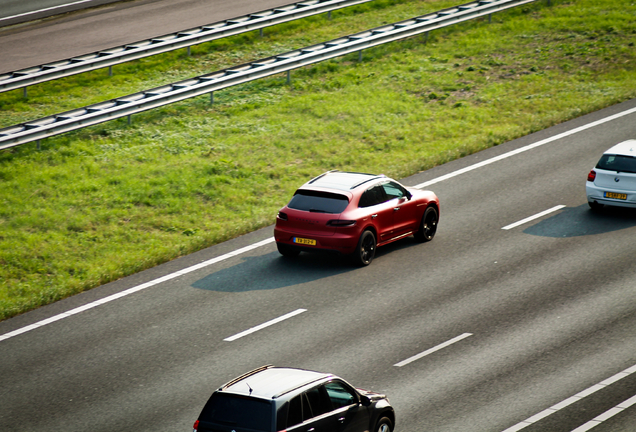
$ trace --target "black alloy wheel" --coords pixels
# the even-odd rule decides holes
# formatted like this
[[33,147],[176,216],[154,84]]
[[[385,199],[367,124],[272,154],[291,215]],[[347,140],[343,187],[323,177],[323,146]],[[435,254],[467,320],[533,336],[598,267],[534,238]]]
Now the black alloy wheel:
[[438,221],[438,215],[436,209],[433,207],[428,207],[425,212],[422,218],[419,229],[414,235],[415,239],[420,242],[427,242],[432,240],[435,235],[437,229]]
[[362,266],[366,266],[370,264],[374,257],[376,248],[376,240],[375,236],[372,231],[366,230],[361,235],[355,252],[354,257],[357,263]]
[[377,432],[391,432],[392,430],[392,423],[390,419],[386,417],[382,417],[379,421],[375,430]]

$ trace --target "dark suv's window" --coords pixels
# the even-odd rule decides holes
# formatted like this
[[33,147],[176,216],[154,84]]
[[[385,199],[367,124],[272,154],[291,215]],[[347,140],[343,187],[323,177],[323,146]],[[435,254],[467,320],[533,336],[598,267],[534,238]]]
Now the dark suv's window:
[[343,384],[336,381],[325,383],[325,387],[334,409],[340,408],[346,406],[356,403],[357,399],[354,395],[352,391]]
[[230,426],[234,428],[250,429],[250,430],[267,432],[271,430],[272,412],[272,408],[269,402],[258,399],[233,395],[222,393],[214,393],[204,407],[199,417],[200,424],[199,431],[217,430],[213,428],[205,427],[211,424]]
[[344,195],[333,193],[316,191],[302,190],[298,190],[292,198],[288,205],[289,208],[294,209],[313,212],[338,214],[343,212],[349,203],[348,198]]
[[596,167],[600,169],[615,171],[620,172],[636,173],[636,158],[629,156],[606,154],[604,154],[599,161]]
[[[320,386],[312,389],[292,399],[287,405],[287,412],[282,408],[278,414],[279,417],[277,426],[279,430],[291,427],[298,424],[331,411],[332,405],[329,397],[324,387]],[[282,421],[285,416],[286,414],[286,421]]]

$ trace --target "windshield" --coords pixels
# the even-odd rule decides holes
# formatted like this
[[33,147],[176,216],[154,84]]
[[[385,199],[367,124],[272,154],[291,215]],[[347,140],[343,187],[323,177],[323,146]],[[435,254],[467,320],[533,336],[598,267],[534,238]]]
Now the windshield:
[[203,409],[199,417],[199,421],[207,423],[214,423],[229,426],[238,429],[245,429],[257,431],[270,431],[271,425],[272,408],[269,402],[258,399],[222,393],[214,393]]
[[604,154],[599,161],[596,167],[600,169],[621,172],[636,173],[636,157],[608,154]]
[[306,190],[298,190],[287,206],[292,209],[321,213],[337,214],[342,213],[348,204],[348,198],[344,195],[334,193]]

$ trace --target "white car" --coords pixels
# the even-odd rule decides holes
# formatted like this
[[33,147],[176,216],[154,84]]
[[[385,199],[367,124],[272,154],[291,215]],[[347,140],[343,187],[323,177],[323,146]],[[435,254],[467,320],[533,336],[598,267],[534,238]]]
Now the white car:
[[636,208],[636,139],[630,139],[614,146],[604,152],[596,166],[589,172],[586,184],[586,191],[588,203],[593,210],[602,208],[604,205]]

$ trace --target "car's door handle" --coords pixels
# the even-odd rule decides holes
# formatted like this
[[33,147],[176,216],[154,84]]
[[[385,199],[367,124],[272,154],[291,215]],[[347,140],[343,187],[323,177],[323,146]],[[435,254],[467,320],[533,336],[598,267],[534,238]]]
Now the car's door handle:
[[395,209],[394,207],[394,211],[396,211],[400,210],[400,207],[396,207]]
[[306,431],[308,432],[314,432],[315,430],[315,428],[311,428]]
[[338,419],[339,422],[344,423],[345,419],[345,417],[342,417]]
[[373,219],[377,218],[378,214],[374,214],[371,216]]

